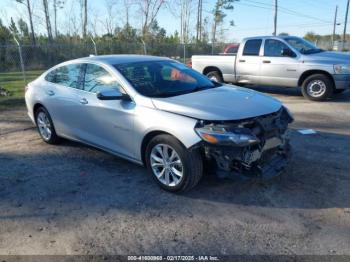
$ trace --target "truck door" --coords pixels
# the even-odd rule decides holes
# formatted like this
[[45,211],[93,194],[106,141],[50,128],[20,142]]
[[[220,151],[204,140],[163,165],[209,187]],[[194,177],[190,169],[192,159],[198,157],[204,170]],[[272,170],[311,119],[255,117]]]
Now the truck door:
[[264,43],[264,49],[263,58],[261,62],[260,79],[260,83],[264,85],[286,86],[290,86],[292,87],[297,86],[298,78],[298,65],[299,65],[298,61],[297,56],[286,44],[281,41],[277,39],[266,39]]
[[262,39],[251,39],[244,42],[243,50],[239,52],[236,62],[236,79],[238,83],[256,84],[260,83],[259,79],[261,62],[260,51],[262,44]]

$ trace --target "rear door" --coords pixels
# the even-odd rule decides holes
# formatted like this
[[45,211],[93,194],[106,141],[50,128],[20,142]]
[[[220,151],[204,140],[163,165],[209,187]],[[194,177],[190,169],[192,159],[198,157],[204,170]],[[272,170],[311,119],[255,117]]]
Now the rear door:
[[81,88],[81,74],[82,64],[71,64],[59,67],[50,72],[45,78],[48,83],[45,88],[46,101],[45,104],[53,120],[57,133],[60,135],[72,137],[76,137],[79,132],[77,129],[76,121],[79,117],[78,107],[79,103],[77,95],[77,91]]
[[[264,43],[264,52],[262,61],[261,66],[261,74],[260,78],[261,84],[266,85],[285,86],[289,86],[293,87],[297,85],[299,73],[299,64],[297,56],[285,43],[277,39],[266,39]],[[287,56],[283,55],[283,49],[289,49],[290,54],[295,57]]]
[[260,76],[261,57],[260,56],[262,43],[262,39],[249,39],[243,44],[243,48],[240,50],[236,60],[236,80],[240,83],[259,84],[260,82],[259,76]]

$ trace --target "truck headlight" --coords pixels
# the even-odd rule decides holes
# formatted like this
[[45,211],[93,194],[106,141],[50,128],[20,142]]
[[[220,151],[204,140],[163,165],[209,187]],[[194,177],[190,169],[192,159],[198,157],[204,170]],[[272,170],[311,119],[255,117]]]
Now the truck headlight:
[[259,143],[261,141],[253,134],[252,134],[250,130],[246,128],[239,128],[239,127],[232,129],[234,130],[227,131],[223,128],[214,128],[210,124],[209,126],[199,127],[195,128],[196,133],[205,141],[212,144],[225,145],[233,145],[242,147]]
[[350,74],[350,64],[336,64],[332,67],[334,67],[334,72],[337,74]]

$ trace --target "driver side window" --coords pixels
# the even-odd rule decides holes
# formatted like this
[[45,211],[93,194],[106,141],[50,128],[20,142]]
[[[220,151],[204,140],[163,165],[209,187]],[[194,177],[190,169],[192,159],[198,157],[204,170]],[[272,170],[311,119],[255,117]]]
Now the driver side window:
[[264,52],[264,56],[273,57],[283,57],[283,53],[282,55],[284,49],[290,49],[287,45],[282,42],[278,40],[272,39],[267,39],[266,41],[265,39]]
[[122,87],[121,86],[112,75],[103,68],[100,66],[93,64],[87,64],[86,66],[84,82],[84,90],[90,92],[97,93],[103,90],[113,89],[117,90],[122,93],[125,93]]

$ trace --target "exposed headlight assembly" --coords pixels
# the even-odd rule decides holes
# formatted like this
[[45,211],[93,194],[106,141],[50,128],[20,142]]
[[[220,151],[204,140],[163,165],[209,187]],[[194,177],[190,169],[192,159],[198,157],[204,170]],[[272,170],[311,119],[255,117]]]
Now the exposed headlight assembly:
[[260,141],[255,135],[251,133],[250,129],[246,128],[242,128],[238,127],[227,130],[223,127],[212,125],[207,125],[200,127],[195,128],[196,133],[205,141],[212,144],[223,145],[233,145],[237,146],[242,147],[259,143]]
[[334,72],[337,74],[350,74],[350,64],[336,64],[332,67],[334,67]]

